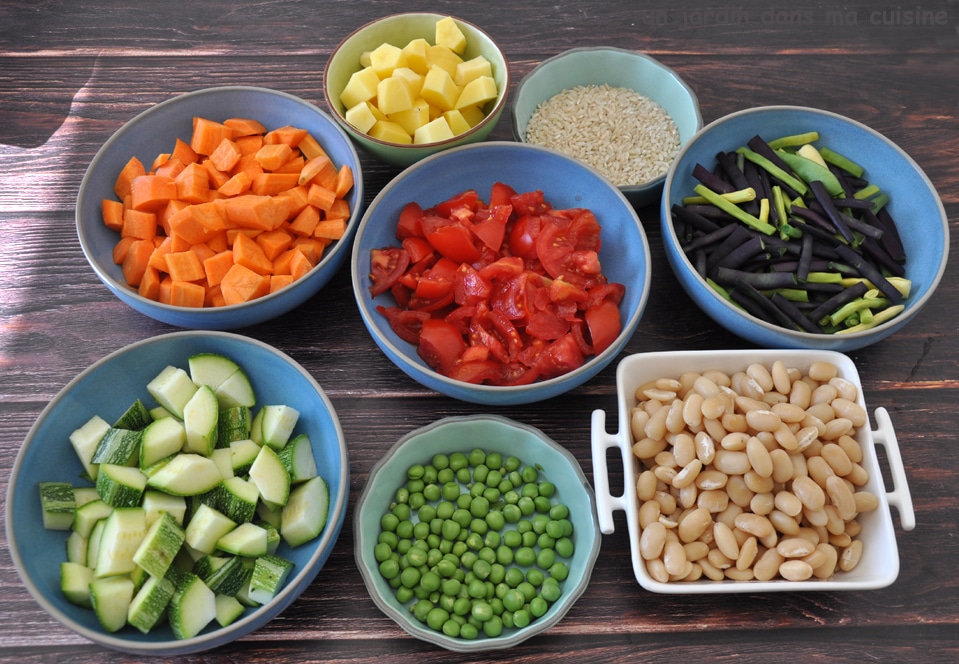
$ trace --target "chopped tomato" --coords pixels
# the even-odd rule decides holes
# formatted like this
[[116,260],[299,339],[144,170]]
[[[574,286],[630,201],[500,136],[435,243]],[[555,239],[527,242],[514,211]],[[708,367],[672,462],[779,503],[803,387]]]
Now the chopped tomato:
[[511,200],[517,193],[513,188],[506,184],[501,182],[495,182],[491,188],[490,194],[489,207],[493,208],[500,205],[512,205]]
[[421,223],[424,213],[420,205],[415,202],[409,202],[401,212],[397,225],[396,235],[401,240],[410,237],[422,236],[423,232]]
[[426,363],[444,375],[448,375],[458,359],[466,349],[466,344],[457,328],[445,320],[433,318],[428,318],[422,322],[419,341],[418,352]]
[[586,310],[584,315],[592,341],[593,350],[595,354],[601,353],[609,347],[619,334],[621,329],[621,320],[618,306],[607,299],[597,306]]
[[370,278],[372,282],[370,289],[371,295],[374,297],[390,289],[406,271],[410,261],[409,255],[404,249],[393,247],[381,249],[374,249],[371,253],[371,265]]
[[453,211],[459,208],[467,208],[471,210],[475,209],[479,202],[478,192],[473,189],[468,189],[444,201],[429,209],[428,213],[436,216],[449,217]]

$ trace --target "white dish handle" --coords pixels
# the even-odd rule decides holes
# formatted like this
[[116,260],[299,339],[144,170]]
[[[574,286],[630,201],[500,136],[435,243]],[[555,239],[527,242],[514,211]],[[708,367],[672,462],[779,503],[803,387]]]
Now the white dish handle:
[[614,532],[613,513],[616,510],[628,511],[628,501],[634,500],[633,496],[627,497],[625,489],[616,497],[610,493],[607,459],[607,449],[614,448],[618,449],[625,471],[629,468],[631,449],[624,448],[620,435],[609,435],[606,430],[606,412],[598,409],[593,411],[591,421],[591,442],[594,488],[599,526],[602,534],[610,534]]
[[915,514],[897,439],[889,414],[885,408],[880,407],[875,410],[877,429],[872,432],[874,443],[885,448],[893,483],[893,490],[886,493],[889,504],[897,508],[902,528],[907,531],[914,529],[916,525]]

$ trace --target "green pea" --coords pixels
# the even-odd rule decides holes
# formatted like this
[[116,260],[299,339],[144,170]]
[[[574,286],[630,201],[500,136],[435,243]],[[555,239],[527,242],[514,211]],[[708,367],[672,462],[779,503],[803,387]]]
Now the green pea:
[[424,473],[421,479],[428,484],[436,482],[437,474],[437,469],[431,465],[427,465],[424,469]]
[[515,471],[519,469],[521,465],[521,461],[517,457],[513,456],[508,456],[504,461],[504,468],[508,471]]
[[514,547],[511,547],[507,544],[499,546],[496,550],[496,558],[497,562],[505,566],[513,563],[515,557],[514,552]]
[[425,500],[429,502],[434,502],[440,500],[442,496],[442,489],[437,483],[429,483],[424,489],[422,493]]
[[559,503],[552,506],[549,512],[550,519],[557,520],[568,518],[569,514],[569,508],[565,504]]
[[398,537],[405,539],[409,539],[413,538],[414,526],[413,522],[407,519],[402,521],[397,525],[396,532]]
[[516,588],[524,595],[526,602],[528,602],[537,595],[536,587],[527,581],[525,581],[520,583]]
[[573,532],[573,526],[572,522],[568,519],[561,519],[560,522],[563,526],[563,532],[564,536],[569,537]]
[[451,552],[454,543],[448,540],[441,539],[438,535],[431,533],[428,537],[427,541],[432,548],[437,548],[444,554]]
[[465,542],[457,542],[452,545],[451,553],[456,556],[458,563],[458,559],[469,550]]
[[498,486],[503,479],[502,473],[498,470],[493,469],[488,471],[487,477],[485,481],[488,486]]
[[395,515],[391,513],[386,513],[381,518],[380,523],[382,530],[391,532],[395,532],[397,524],[399,523],[399,519]]
[[385,543],[389,545],[391,549],[395,549],[399,539],[394,532],[386,531],[381,531],[378,537],[378,542]]
[[564,528],[561,521],[551,520],[546,524],[545,533],[556,541],[564,536]]
[[519,610],[525,605],[526,599],[522,592],[515,588],[509,590],[502,599],[503,605],[505,610],[512,612]]
[[543,569],[547,569],[553,565],[555,561],[555,551],[550,548],[544,548],[539,551],[536,557],[536,564]]
[[574,552],[574,545],[571,539],[564,536],[557,540],[554,548],[557,554],[561,557],[568,558],[572,556]]
[[437,535],[441,535],[443,528],[443,524],[447,522],[450,519],[444,519],[438,516],[429,522],[431,534]]
[[548,603],[543,597],[538,596],[529,601],[529,611],[532,616],[537,618],[542,616],[548,611]]
[[459,534],[462,528],[458,522],[452,519],[442,521],[441,532],[443,538],[449,540],[455,540]]
[[470,487],[468,492],[471,498],[481,497],[487,488],[485,483],[481,481],[474,481]]
[[472,480],[472,476],[470,471],[468,467],[464,467],[456,470],[456,480],[464,485],[468,485]]
[[468,459],[469,465],[475,467],[484,464],[486,457],[486,453],[482,449],[476,448],[469,453]]
[[470,506],[470,513],[474,516],[482,519],[489,513],[490,505],[488,500],[482,496],[474,498]]
[[460,627],[459,637],[463,639],[469,640],[473,640],[478,637],[479,631],[477,627],[469,623],[466,623]]
[[549,602],[555,602],[561,595],[561,589],[558,582],[551,577],[547,577],[542,584],[540,588],[540,595]]
[[425,497],[421,491],[416,493],[411,493],[409,499],[408,503],[412,511],[413,510],[417,510],[421,507],[427,502]]
[[398,560],[391,558],[381,562],[379,566],[380,575],[387,579],[395,579],[400,573]]
[[497,487],[501,494],[505,494],[511,491],[513,491],[514,487],[513,483],[508,479],[504,477],[497,486]]
[[502,564],[498,562],[493,562],[490,567],[490,573],[488,579],[491,582],[498,585],[504,581],[506,572],[506,567]]
[[526,519],[524,519],[517,523],[517,529],[520,533],[524,533],[532,531],[532,522]]
[[521,496],[518,501],[517,505],[524,516],[528,516],[532,515],[535,511],[535,504],[532,498],[528,496]]
[[555,485],[551,482],[547,480],[542,480],[538,486],[539,490],[539,494],[546,497],[551,497],[555,494],[556,490]]
[[471,611],[472,603],[469,598],[461,597],[454,602],[453,609],[453,613],[456,615],[465,616]]
[[447,467],[442,469],[438,471],[437,476],[437,483],[442,485],[448,482],[455,481],[456,477],[455,471],[451,468]]
[[412,611],[415,618],[421,622],[425,622],[428,614],[433,607],[433,603],[426,599],[421,599],[414,604]]
[[470,549],[475,550],[479,550],[483,545],[483,541],[482,536],[472,531],[466,538],[466,544]]
[[548,514],[551,507],[550,499],[544,496],[538,496],[533,499],[536,512],[544,514]]
[[448,501],[455,502],[461,493],[459,484],[454,481],[450,481],[443,484],[441,492],[443,500]]
[[499,501],[501,497],[501,492],[497,487],[487,486],[482,493],[482,498],[484,498],[491,506]]
[[407,559],[412,566],[417,567],[421,566],[425,564],[428,556],[427,551],[415,546],[407,552]]
[[537,481],[538,477],[538,470],[533,466],[524,466],[520,472],[524,482],[532,484]]
[[389,584],[391,588],[395,590],[402,587],[401,578],[398,573],[396,576],[389,580]]
[[535,587],[539,587],[543,582],[545,578],[545,575],[542,570],[535,567],[533,567],[526,571],[525,580]]
[[397,543],[396,551],[401,555],[406,554],[412,546],[412,541],[408,539],[400,539]]
[[487,596],[487,587],[485,583],[479,579],[475,579],[469,584],[467,589],[470,597],[475,598],[481,598]]
[[513,623],[515,627],[522,628],[528,626],[531,620],[530,615],[528,611],[524,609],[520,609],[513,613]]
[[510,489],[503,492],[503,498],[504,502],[508,505],[516,505],[520,498],[519,492],[514,489]]
[[476,577],[483,580],[489,579],[492,567],[488,561],[479,558],[474,564],[471,570]]
[[435,547],[431,547],[428,552],[427,557],[426,565],[431,568],[434,568],[443,558],[443,553],[439,549]]
[[468,510],[470,504],[472,500],[472,496],[468,493],[461,493],[456,500],[456,504],[458,509],[464,510]]
[[534,564],[536,559],[536,554],[533,548],[528,546],[520,546],[514,553],[514,560],[517,565],[524,567],[528,567]]
[[503,533],[503,546],[513,550],[522,545],[522,535],[518,530],[510,529]]
[[436,517],[443,519],[447,519],[451,517],[456,508],[453,502],[444,500],[436,505]]
[[544,533],[546,530],[546,526],[549,521],[549,517],[544,514],[535,514],[532,519],[532,528],[534,532],[538,535]]
[[453,608],[456,600],[456,596],[445,595],[441,595],[438,599],[435,605],[445,611],[449,614],[453,612]]
[[487,479],[489,472],[489,468],[485,464],[481,463],[474,467],[473,472],[473,480],[476,482],[481,482],[485,483]]
[[521,487],[524,482],[523,479],[522,474],[515,469],[509,471],[506,477],[515,488]]
[[426,504],[417,509],[417,517],[420,522],[427,522],[431,520],[436,517],[436,508],[431,505]]
[[412,588],[420,582],[421,574],[418,568],[414,567],[408,567],[401,572],[401,581],[404,587],[408,588]]
[[389,558],[392,553],[392,549],[386,542],[379,542],[374,548],[374,558],[381,563]]
[[460,508],[455,511],[451,518],[463,528],[468,527],[472,520],[472,516],[468,509]]
[[451,597],[455,597],[459,594],[461,586],[461,582],[453,577],[442,580],[441,589],[442,594]]
[[405,487],[400,487],[396,492],[394,499],[396,503],[407,503],[409,499],[410,491]]
[[502,537],[498,530],[490,528],[486,534],[484,538],[484,545],[491,548],[495,550],[501,543]]
[[469,525],[470,530],[475,534],[482,537],[486,535],[489,529],[488,523],[482,518],[473,518]]
[[446,635],[454,638],[459,636],[460,632],[460,625],[457,621],[450,619],[443,623],[442,628],[442,632]]
[[481,622],[486,622],[492,618],[494,614],[492,608],[489,603],[481,601],[473,604],[471,610],[471,616]]
[[503,512],[498,510],[491,510],[486,514],[484,518],[488,528],[494,531],[499,531],[505,527],[505,518]]
[[503,623],[503,627],[508,629],[514,627],[513,618],[513,612],[509,611],[504,611],[501,617]]
[[450,461],[449,457],[442,453],[437,453],[431,458],[431,463],[436,469],[441,470],[449,467]]
[[563,581],[568,577],[569,571],[568,567],[563,561],[558,561],[551,565],[548,571],[550,575],[559,581]]
[[452,576],[457,568],[457,564],[450,561],[444,558],[437,563],[436,564],[436,571],[441,577],[448,578]]
[[521,487],[520,492],[521,496],[525,497],[534,498],[540,495],[539,493],[537,485],[531,482],[525,484]]
[[465,551],[460,558],[460,563],[464,569],[471,569],[474,563],[479,559],[477,554],[472,551]]
[[502,512],[504,520],[509,523],[518,523],[522,517],[522,512],[518,505],[509,503],[504,506]]
[[468,460],[465,454],[461,452],[454,452],[449,457],[449,467],[455,471],[468,465]]
[[537,542],[538,538],[537,534],[533,531],[527,531],[522,534],[523,539],[521,545],[524,547],[531,548],[535,546]]
[[396,588],[396,596],[399,602],[404,604],[412,600],[415,596],[415,592],[412,588],[401,585],[400,587]]
[[416,493],[421,493],[425,487],[426,483],[421,479],[417,479],[407,482],[407,487],[411,494]]
[[408,468],[407,475],[409,479],[414,480],[418,479],[423,477],[424,471],[424,467],[420,464],[414,464]]

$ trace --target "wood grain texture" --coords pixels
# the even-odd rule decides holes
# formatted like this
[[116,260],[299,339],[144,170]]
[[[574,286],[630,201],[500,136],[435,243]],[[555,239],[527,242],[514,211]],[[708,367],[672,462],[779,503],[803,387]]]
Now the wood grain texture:
[[[932,0],[906,5],[859,0],[832,10],[820,3],[686,1],[475,2],[231,1],[135,3],[106,0],[0,1],[0,495],[5,496],[16,452],[44,405],[85,367],[126,344],[176,329],[139,315],[112,297],[88,267],[76,238],[73,211],[79,185],[89,161],[112,132],[138,113],[177,94],[213,85],[238,84],[278,88],[324,107],[321,77],[330,52],[348,32],[382,15],[406,10],[450,13],[481,26],[505,47],[514,84],[540,61],[573,46],[610,45],[648,52],[676,70],[694,87],[706,122],[743,107],[770,104],[810,105],[848,115],[887,135],[910,154],[938,188],[955,236],[959,217],[959,6],[951,0]],[[860,371],[869,408],[886,407],[895,425],[918,521],[915,531],[897,530],[901,572],[894,586],[871,592],[682,597],[650,594],[633,577],[624,515],[617,513],[586,592],[563,621],[547,634],[505,652],[492,652],[473,660],[539,662],[556,660],[616,662],[683,659],[763,661],[789,656],[799,660],[952,662],[959,658],[959,590],[953,562],[959,557],[959,447],[955,445],[959,380],[959,256],[951,246],[948,270],[934,298],[911,326],[886,341],[850,354]],[[412,381],[385,359],[363,328],[345,266],[320,294],[280,320],[237,331],[276,346],[304,365],[327,392],[341,420],[352,458],[348,520],[372,466],[398,437],[438,418],[487,410],[440,396]],[[352,530],[346,526],[321,576],[282,616],[237,643],[183,661],[289,662],[311,660],[447,662],[452,654],[410,638],[372,604],[354,566]],[[624,352],[749,347],[694,308],[668,267],[661,245],[658,209],[640,209],[652,250],[653,287],[643,321]],[[122,662],[132,659],[95,646],[50,619],[21,585],[0,530],[0,660]],[[591,479],[590,413],[603,408],[615,423],[615,365],[584,386],[543,404],[487,409],[540,428],[572,450]],[[399,171],[362,154],[367,202]],[[491,138],[511,141],[507,115]],[[623,469],[610,465],[610,485],[622,486]]]

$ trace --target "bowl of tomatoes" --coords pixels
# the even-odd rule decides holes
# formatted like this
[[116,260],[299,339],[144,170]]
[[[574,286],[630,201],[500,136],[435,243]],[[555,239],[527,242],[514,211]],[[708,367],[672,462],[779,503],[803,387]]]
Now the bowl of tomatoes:
[[379,348],[407,375],[428,388],[463,401],[493,405],[522,404],[544,400],[572,390],[594,377],[616,357],[637,329],[648,298],[650,283],[650,251],[642,222],[623,194],[593,169],[561,153],[541,147],[510,142],[487,142],[452,149],[425,159],[400,173],[372,200],[358,228],[351,262],[354,293],[363,321]]

